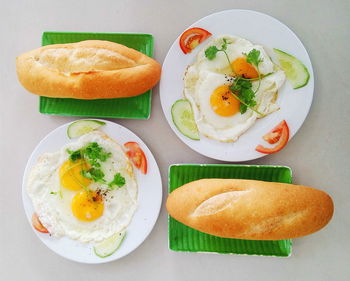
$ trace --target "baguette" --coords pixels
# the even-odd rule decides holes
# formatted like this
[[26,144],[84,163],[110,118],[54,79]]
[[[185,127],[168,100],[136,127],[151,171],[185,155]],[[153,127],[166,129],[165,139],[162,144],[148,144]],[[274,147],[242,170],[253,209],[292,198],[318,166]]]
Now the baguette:
[[333,203],[331,197],[324,192],[307,186],[278,183],[249,180],[227,179],[202,179],[183,185],[172,192],[167,199],[166,207],[169,213],[173,218],[186,225],[202,232],[217,236],[229,238],[261,240],[275,240],[296,238],[310,234],[324,227],[330,220],[333,214]]
[[107,41],[91,40],[75,43],[50,45],[27,52],[21,55],[16,58],[16,66],[18,78],[20,82],[28,91],[41,96],[66,98],[85,99],[102,99],[128,97],[139,95],[152,88],[160,79],[161,68],[160,64],[151,58],[135,50],[120,44]]

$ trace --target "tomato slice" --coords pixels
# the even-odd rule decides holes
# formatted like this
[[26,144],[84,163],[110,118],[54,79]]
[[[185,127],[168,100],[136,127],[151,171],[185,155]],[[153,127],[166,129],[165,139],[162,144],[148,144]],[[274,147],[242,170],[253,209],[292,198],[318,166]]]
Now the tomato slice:
[[[275,144],[276,143],[280,140],[284,126],[288,126],[285,120],[279,123],[279,124],[266,134],[263,137],[264,140],[271,144]],[[288,130],[289,132],[289,129]]]
[[270,148],[265,147],[261,145],[256,146],[256,151],[267,154],[275,153],[279,151],[285,147],[289,139],[289,128],[287,122],[284,120],[281,122],[269,132],[263,136],[263,139],[269,143],[272,144],[278,143],[274,147]]
[[42,233],[49,233],[47,229],[43,226],[37,214],[35,213],[33,213],[32,218],[32,224],[34,228],[38,231]]
[[124,144],[124,145],[127,150],[126,154],[128,157],[139,170],[144,174],[148,173],[147,172],[147,159],[143,151],[140,147],[138,143],[134,142],[128,142]]
[[181,35],[179,43],[181,48],[184,53],[185,54],[189,53],[201,43],[213,34],[204,29],[198,27],[194,27],[187,30]]
[[278,142],[280,138],[282,133],[282,129],[279,130],[275,132],[270,132],[263,136],[263,139],[269,143],[272,144],[274,144]]

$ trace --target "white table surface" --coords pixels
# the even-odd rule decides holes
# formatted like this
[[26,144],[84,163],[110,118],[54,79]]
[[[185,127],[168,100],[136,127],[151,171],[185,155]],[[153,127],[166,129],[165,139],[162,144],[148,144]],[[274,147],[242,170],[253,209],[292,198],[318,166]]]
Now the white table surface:
[[[1,96],[0,125],[0,168],[1,174],[0,219],[1,223],[0,240],[0,280],[8,281],[17,280],[39,281],[44,280],[134,280],[285,280],[350,280],[350,245],[348,232],[350,228],[349,204],[350,192],[350,157],[349,140],[350,136],[349,111],[350,26],[350,1],[309,0],[221,1],[135,1],[119,0],[102,1],[65,0],[17,1],[2,1],[0,12],[0,92]],[[315,72],[315,94],[310,113],[301,129],[285,149],[277,154],[245,163],[250,164],[274,164],[288,165],[293,169],[294,183],[309,185],[325,190],[333,197],[335,204],[335,213],[332,221],[326,228],[315,234],[295,240],[291,258],[277,258],[248,256],[181,253],[168,251],[167,234],[167,216],[164,206],[165,197],[159,218],[153,231],[143,244],[132,253],[118,261],[101,265],[85,265],[63,259],[44,246],[33,232],[25,216],[21,199],[21,181],[26,162],[33,149],[46,134],[60,125],[77,118],[41,115],[38,111],[38,98],[26,92],[17,81],[15,70],[15,56],[40,45],[42,31],[144,32],[153,34],[155,38],[155,58],[161,63],[173,41],[187,26],[202,17],[215,12],[231,8],[251,9],[266,13],[280,20],[291,28],[300,38],[309,52]],[[152,151],[161,169],[164,194],[166,194],[168,166],[173,163],[221,163],[199,155],[181,142],[172,131],[166,121],[160,106],[159,91],[156,86],[153,97],[151,118],[147,120],[112,120],[130,129],[142,138]]]

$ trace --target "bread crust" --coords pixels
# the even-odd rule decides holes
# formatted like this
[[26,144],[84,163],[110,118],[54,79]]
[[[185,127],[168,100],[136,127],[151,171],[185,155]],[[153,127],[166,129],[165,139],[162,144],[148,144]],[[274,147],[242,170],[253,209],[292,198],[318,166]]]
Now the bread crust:
[[129,97],[139,95],[154,87],[160,78],[161,68],[160,64],[151,58],[135,50],[120,44],[107,41],[93,40],[88,40],[76,43],[48,45],[25,53],[16,58],[16,68],[19,81],[28,91],[41,96],[66,98],[85,99],[104,99],[125,97]]
[[217,236],[229,238],[261,240],[275,240],[296,238],[307,235],[319,230],[329,222],[333,214],[333,202],[330,196],[324,192],[307,186],[278,183],[249,180],[227,179],[203,179],[183,185],[172,192],[167,199],[166,207],[170,215],[177,220],[186,225],[203,232]]

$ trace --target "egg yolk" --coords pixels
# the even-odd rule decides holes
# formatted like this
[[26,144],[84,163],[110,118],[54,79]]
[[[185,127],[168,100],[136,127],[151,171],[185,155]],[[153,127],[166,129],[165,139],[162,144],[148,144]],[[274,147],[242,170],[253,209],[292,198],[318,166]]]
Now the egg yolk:
[[87,192],[85,190],[77,193],[73,198],[71,204],[72,212],[75,217],[79,220],[84,221],[93,221],[97,219],[102,216],[104,210],[104,206],[103,199],[101,195],[93,191]]
[[67,161],[63,163],[60,169],[59,174],[61,186],[70,190],[74,191],[79,190],[83,187],[87,187],[91,182],[91,180],[83,176],[81,173],[82,170],[88,170],[89,166],[86,162],[82,160],[78,160],[74,162],[67,160]]
[[254,66],[247,62],[246,59],[246,58],[241,57],[239,58],[238,58],[232,62],[232,66],[235,73],[238,75],[248,79],[260,77],[257,71],[254,67]]
[[239,112],[240,102],[235,98],[234,98],[232,93],[228,85],[224,85],[219,87],[211,94],[210,101],[211,106],[215,113],[219,114],[218,115],[226,117],[231,116]]

